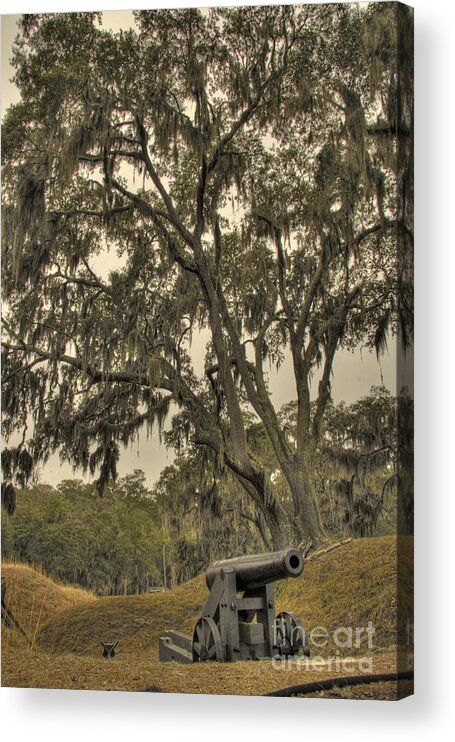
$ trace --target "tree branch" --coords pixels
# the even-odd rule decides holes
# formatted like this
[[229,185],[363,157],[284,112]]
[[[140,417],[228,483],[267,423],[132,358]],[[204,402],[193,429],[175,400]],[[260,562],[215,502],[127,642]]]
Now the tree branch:
[[247,122],[250,120],[262,101],[263,96],[267,89],[279,76],[285,68],[272,72],[262,85],[257,96],[241,114],[239,118],[234,123],[229,131],[221,139],[216,148],[214,153],[207,166],[207,175],[209,175],[215,168],[226,147]]
[[142,213],[147,214],[153,221],[155,225],[161,233],[162,237],[166,240],[169,248],[175,259],[183,269],[193,273],[199,275],[199,271],[196,265],[180,250],[176,241],[161,221],[158,213],[153,206],[136,194],[131,192],[121,185],[117,180],[113,179],[112,184],[117,190],[132,201]]
[[197,192],[196,215],[196,223],[194,233],[195,237],[198,241],[203,233],[204,229],[204,198],[207,176],[207,159],[206,154],[204,151],[201,156],[201,163],[198,188]]
[[137,114],[136,121],[142,149],[142,157],[146,166],[149,175],[164,203],[170,220],[172,224],[184,241],[194,250],[195,244],[193,236],[180,219],[176,211],[171,198],[165,188],[151,160],[148,149],[148,135],[141,117]]

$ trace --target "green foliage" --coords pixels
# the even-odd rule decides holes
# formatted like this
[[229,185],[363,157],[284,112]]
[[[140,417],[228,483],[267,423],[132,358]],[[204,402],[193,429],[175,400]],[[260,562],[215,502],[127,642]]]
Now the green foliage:
[[145,489],[142,471],[119,480],[119,486],[111,486],[102,501],[98,498],[94,487],[75,480],[64,481],[55,489],[41,484],[18,492],[16,510],[12,518],[2,517],[2,553],[4,557],[42,566],[48,574],[64,581],[79,585],[100,594],[138,593],[146,591],[149,586],[162,583],[161,552],[162,536],[158,511],[149,491]]
[[10,518],[6,517],[6,510],[5,513],[2,513],[1,522],[1,546],[2,558],[9,559],[13,558],[14,548],[14,539],[13,530]]
[[[369,394],[349,405],[343,402],[328,405],[320,441],[312,457],[313,485],[327,532],[336,537],[350,536],[359,537],[405,533],[412,530],[412,512],[408,512],[412,501],[412,484],[409,480],[412,469],[412,442],[408,437],[413,422],[408,409],[411,400],[404,392],[396,399],[383,387],[372,387]],[[261,528],[260,510],[252,505],[228,470],[217,468],[215,459],[208,459],[200,451],[180,455],[173,464],[164,469],[154,491],[170,539],[168,553],[169,565],[176,582],[184,581],[199,573],[213,560],[250,551],[271,547],[264,537],[267,529]],[[249,444],[268,475],[270,497],[290,514],[292,510],[292,497],[263,426],[254,422],[250,416],[247,426]],[[297,447],[296,402],[284,406],[280,412],[280,421],[290,446]],[[398,437],[398,409],[402,410],[401,427],[409,432]],[[397,523],[400,517],[406,522]]]
[[246,494],[234,477],[227,472],[220,472],[213,463],[205,462],[203,452],[198,452],[179,456],[174,463],[163,470],[155,487],[154,492],[167,538],[166,550],[168,570],[174,585],[188,580],[200,573],[214,560],[262,550],[270,545],[262,539],[265,531],[260,512],[252,506]]
[[[329,405],[326,412],[320,441],[312,465],[315,489],[318,495],[322,515],[327,530],[337,535],[366,536],[412,532],[412,513],[407,512],[412,501],[412,484],[409,480],[412,470],[412,445],[409,440],[409,433],[405,443],[401,430],[412,430],[413,419],[408,409],[411,401],[405,390],[395,399],[385,387],[372,387],[369,394],[349,405],[343,402]],[[296,405],[292,403],[282,408],[281,417],[291,439],[295,444],[296,430]],[[399,420],[398,409],[404,410]],[[405,524],[397,519],[404,519]]]

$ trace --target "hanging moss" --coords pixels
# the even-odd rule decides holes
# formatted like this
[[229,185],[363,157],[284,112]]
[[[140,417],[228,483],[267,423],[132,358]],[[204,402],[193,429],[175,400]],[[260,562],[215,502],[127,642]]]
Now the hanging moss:
[[45,214],[45,180],[43,176],[36,173],[31,167],[24,165],[18,169],[16,192],[16,203],[14,214],[13,268],[17,278],[19,275],[25,240],[28,239],[32,241],[36,239],[44,222]]
[[11,448],[5,448],[2,452],[2,470],[5,480],[11,480],[15,479],[20,487],[24,487],[30,479],[33,470],[34,460],[28,449],[24,445]]
[[1,506],[10,517],[14,513],[16,505],[16,489],[11,482],[1,482]]

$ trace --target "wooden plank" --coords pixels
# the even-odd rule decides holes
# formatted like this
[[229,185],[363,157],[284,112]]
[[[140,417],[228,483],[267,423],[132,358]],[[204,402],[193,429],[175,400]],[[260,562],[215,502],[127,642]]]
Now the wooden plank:
[[202,612],[202,616],[214,618],[217,611],[219,607],[224,590],[224,582],[219,575],[217,575],[210,591],[210,593]]
[[259,597],[249,597],[239,598],[237,601],[238,610],[255,610],[253,611],[261,610],[265,608],[265,601],[263,597],[257,596]]

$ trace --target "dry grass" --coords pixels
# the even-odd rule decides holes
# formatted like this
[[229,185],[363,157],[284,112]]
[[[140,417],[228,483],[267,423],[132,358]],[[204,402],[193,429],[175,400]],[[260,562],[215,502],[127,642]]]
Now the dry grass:
[[118,649],[122,654],[135,655],[146,652],[157,658],[158,652],[158,638],[165,629],[176,628],[191,633],[207,595],[207,590],[202,576],[164,593],[145,594],[137,596],[104,597],[75,609],[71,608],[63,611],[44,626],[39,635],[39,645],[48,652],[60,653],[69,651],[76,654],[91,654],[97,656],[100,650],[100,642],[120,640]]
[[[127,690],[154,690],[166,692],[259,694],[320,678],[346,674],[346,670],[333,663],[304,669],[293,663],[283,663],[281,670],[275,669],[270,661],[223,664],[184,665],[158,662],[158,636],[168,627],[190,632],[208,593],[202,576],[166,593],[96,599],[85,591],[66,592],[61,586],[45,587],[40,580],[44,577],[25,567],[19,584],[28,589],[27,598],[15,601],[17,605],[33,607],[41,600],[44,606],[36,635],[36,645],[31,652],[16,632],[4,630],[2,673],[3,686]],[[388,537],[352,542],[308,564],[303,577],[281,583],[277,590],[277,610],[292,610],[302,618],[307,630],[322,625],[330,632],[340,626],[352,627],[365,626],[370,619],[376,628],[375,646],[372,652],[372,672],[393,671],[396,664],[396,539]],[[100,642],[120,639],[114,660],[102,659]],[[41,592],[33,599],[34,589],[28,580],[40,582]],[[348,654],[365,654],[365,646],[355,650],[349,650]],[[328,647],[329,655],[336,656],[332,642]],[[53,594],[52,605],[41,597]],[[358,675],[359,669],[355,664],[351,671]]]
[[6,582],[6,602],[18,621],[32,641],[37,635],[43,625],[63,610],[76,607],[96,600],[94,595],[84,590],[52,580],[45,576],[41,570],[22,564],[17,563],[3,562],[1,572]]
[[[176,663],[161,663],[150,655],[138,656],[120,654],[112,660],[103,660],[100,654],[96,657],[85,657],[68,654],[55,656],[37,650],[29,656],[8,645],[3,651],[3,685],[13,687],[65,688],[69,689],[145,691],[209,694],[261,695],[285,687],[347,674],[347,670],[329,664],[300,668],[294,663],[285,663],[277,670],[270,661],[235,663],[204,663],[192,665],[180,665]],[[373,672],[393,671],[395,664],[395,653],[392,651],[375,656],[372,667]],[[359,674],[358,668],[352,667],[352,674]]]
[[[277,588],[277,609],[296,612],[307,630],[317,626],[324,626],[332,637],[337,627],[366,627],[370,620],[375,628],[374,642],[376,651],[384,650],[396,645],[397,623],[397,540],[394,536],[354,540],[308,564],[301,579],[284,581]],[[411,538],[400,538],[401,577],[406,588],[401,594],[407,614],[412,617],[412,552],[413,546]],[[337,647],[331,640],[327,646],[327,651],[332,654]],[[400,635],[398,643],[403,644],[406,638]],[[361,646],[357,653],[363,653],[365,646]]]

